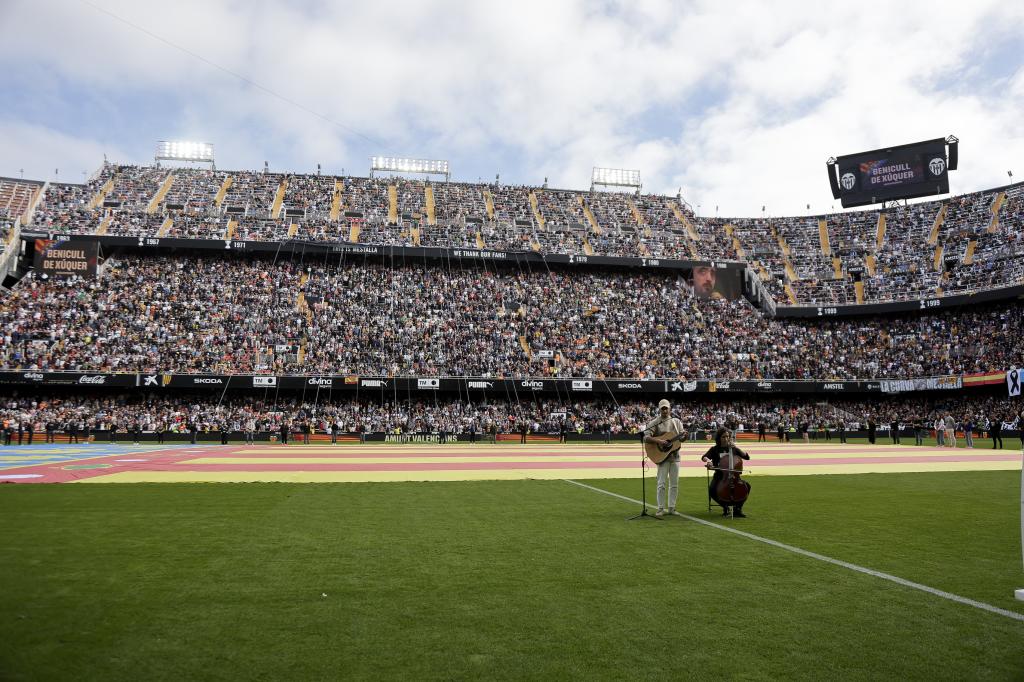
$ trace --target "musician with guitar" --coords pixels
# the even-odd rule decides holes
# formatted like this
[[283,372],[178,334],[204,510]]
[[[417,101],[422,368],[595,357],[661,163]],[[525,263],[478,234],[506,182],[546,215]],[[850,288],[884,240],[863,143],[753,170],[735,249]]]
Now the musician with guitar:
[[742,508],[750,492],[750,483],[745,479],[739,478],[742,471],[742,460],[750,460],[749,455],[733,445],[733,437],[731,431],[721,427],[716,433],[716,445],[711,447],[701,458],[707,467],[715,472],[709,487],[709,497],[723,508],[723,516],[730,516],[730,507],[734,517],[745,518]]
[[666,512],[670,515],[674,513],[678,494],[679,469],[681,440],[686,438],[685,428],[681,420],[671,415],[671,404],[666,398],[659,402],[659,415],[644,427],[644,445],[647,456],[657,464],[657,510],[655,516],[662,519]]

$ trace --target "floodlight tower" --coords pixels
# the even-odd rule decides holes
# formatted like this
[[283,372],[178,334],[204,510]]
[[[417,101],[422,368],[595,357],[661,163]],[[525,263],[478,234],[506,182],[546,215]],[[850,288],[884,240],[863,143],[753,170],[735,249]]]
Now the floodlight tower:
[[450,177],[449,161],[445,160],[418,159],[374,156],[370,158],[370,166],[369,177],[373,178],[375,172],[420,174],[429,176],[442,174],[447,182]]
[[155,161],[157,166],[161,160],[204,163],[210,163],[211,169],[215,169],[214,156],[214,144],[205,142],[179,141],[159,141],[156,148]]
[[594,167],[592,174],[591,192],[595,191],[595,186],[612,187],[624,187],[629,188],[638,193],[642,187],[639,170],[632,170]]

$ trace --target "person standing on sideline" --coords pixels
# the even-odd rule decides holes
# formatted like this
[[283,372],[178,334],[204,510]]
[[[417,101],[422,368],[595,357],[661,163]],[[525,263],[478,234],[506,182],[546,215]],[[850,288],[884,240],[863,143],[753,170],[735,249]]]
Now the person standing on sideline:
[[846,423],[845,418],[840,418],[837,423],[837,427],[839,432],[839,439],[841,444],[847,444],[847,427]]
[[990,423],[989,428],[989,434],[992,440],[992,449],[996,449],[998,441],[998,448],[1003,449],[1002,430],[1002,417],[996,414],[992,414],[989,418]]
[[925,433],[924,422],[920,416],[916,416],[913,421],[913,427],[915,435],[915,446],[922,446]]
[[869,444],[875,445],[876,441],[876,435],[877,425],[873,417],[869,417],[867,421],[868,427],[868,436]]
[[944,446],[944,423],[941,416],[934,421],[933,427],[936,433],[936,445],[940,447]]
[[965,437],[966,447],[973,449],[973,433],[975,426],[973,418],[969,417],[963,425],[963,429]]
[[890,426],[890,434],[893,444],[900,444],[899,420],[895,417],[891,419]]
[[[680,457],[677,450],[657,465],[657,487],[656,497],[657,505],[656,518],[662,518],[667,513],[671,516],[675,511],[678,494],[679,467]],[[668,440],[664,435],[670,433],[683,434],[685,427],[679,418],[671,416],[671,403],[666,399],[662,399],[658,405],[658,415],[645,425],[643,432],[643,442],[661,445],[668,445]]]
[[287,419],[282,419],[280,427],[280,440],[282,445],[286,445],[288,440],[289,430],[289,424]]
[[956,448],[957,444],[955,432],[955,421],[951,414],[948,411],[944,419],[944,423],[945,435],[947,447]]

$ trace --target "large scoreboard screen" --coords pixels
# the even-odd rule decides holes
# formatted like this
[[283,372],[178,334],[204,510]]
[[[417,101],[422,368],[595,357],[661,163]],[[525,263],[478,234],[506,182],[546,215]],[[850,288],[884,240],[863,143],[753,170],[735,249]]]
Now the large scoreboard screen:
[[837,157],[836,164],[838,171],[838,183],[842,207],[851,207],[877,203],[889,200],[906,199],[949,193],[948,164],[944,138]]

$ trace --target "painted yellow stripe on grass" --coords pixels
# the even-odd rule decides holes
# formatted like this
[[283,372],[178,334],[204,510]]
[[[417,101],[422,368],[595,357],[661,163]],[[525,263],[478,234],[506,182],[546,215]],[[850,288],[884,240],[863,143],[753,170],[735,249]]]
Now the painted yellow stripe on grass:
[[[570,469],[390,471],[261,472],[185,471],[126,471],[79,480],[75,483],[188,482],[360,482],[510,480],[536,479],[552,480],[570,477],[581,479],[632,478],[628,468],[600,469],[579,468]],[[775,476],[912,472],[944,472],[990,470],[1019,470],[1019,465],[1013,462],[937,462],[939,463],[872,464],[767,467],[745,474],[752,477]],[[691,478],[703,478],[707,476],[702,469],[682,469],[680,475]],[[649,473],[648,478],[653,478],[653,473]]]
[[983,461],[971,462],[916,462],[898,463],[870,462],[851,464],[800,465],[786,466],[765,466],[758,469],[753,461],[749,465],[750,471],[743,476],[803,475],[836,474],[891,473],[978,471],[987,470],[1019,470],[1021,465],[1012,461],[988,462]]
[[604,478],[625,478],[623,470],[613,469],[614,475],[610,475],[607,469],[582,469],[562,470],[453,470],[408,472],[398,471],[314,472],[191,472],[187,471],[125,472],[79,480],[75,483],[176,482],[367,482],[513,480],[534,479],[556,480],[564,478],[569,474],[575,477],[587,479]]
[[[482,453],[498,450],[524,450],[522,451],[557,449],[594,449],[639,453],[639,445],[625,447],[621,445],[536,443],[526,445],[516,444],[492,444],[470,445],[466,444],[454,445],[440,445],[431,443],[413,444],[342,444],[336,445],[307,445],[285,446],[275,445],[253,446],[238,449],[233,451],[242,454],[264,453],[271,452],[279,453],[334,452],[353,450],[397,452],[406,451],[473,452]],[[704,446],[701,450],[706,450],[708,446]]]

